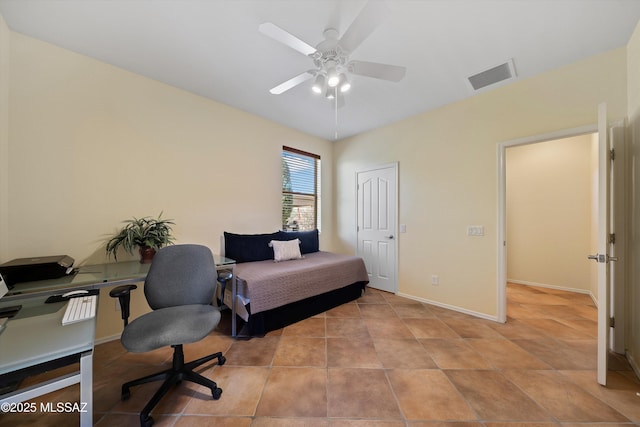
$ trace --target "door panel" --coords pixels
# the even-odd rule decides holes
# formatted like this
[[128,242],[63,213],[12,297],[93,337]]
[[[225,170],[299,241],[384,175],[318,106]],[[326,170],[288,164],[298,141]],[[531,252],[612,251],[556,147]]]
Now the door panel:
[[364,261],[367,272],[370,278],[372,274],[373,252],[372,241],[368,240],[363,240],[360,245],[358,255],[362,257]]
[[388,196],[389,186],[389,182],[385,180],[378,178],[377,186],[378,190],[378,230],[389,230],[390,228],[388,214],[388,209],[389,203]]
[[372,189],[373,188],[371,180],[367,180],[360,184],[362,195],[362,204],[359,211],[362,215],[362,222],[359,224],[362,230],[371,230],[373,222]]
[[392,266],[392,259],[390,255],[390,245],[386,242],[378,242],[378,276],[383,279],[391,280],[391,275],[389,270]]

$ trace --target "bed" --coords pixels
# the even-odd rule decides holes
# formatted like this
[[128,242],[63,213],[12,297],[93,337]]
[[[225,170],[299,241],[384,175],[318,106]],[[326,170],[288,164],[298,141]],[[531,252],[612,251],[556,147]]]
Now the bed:
[[[262,336],[268,332],[283,327],[359,298],[369,281],[363,258],[319,250],[317,229],[309,232],[280,232],[252,235],[242,235],[224,232],[225,256],[236,260],[236,304],[231,303],[234,299],[233,286],[227,286],[222,296],[222,288],[218,287],[218,299],[232,309],[233,316],[242,319],[243,326],[239,332],[233,330],[232,335],[239,337]],[[299,246],[299,254],[291,259],[282,260],[278,250],[280,245],[291,247]],[[270,244],[277,245],[274,249]]]

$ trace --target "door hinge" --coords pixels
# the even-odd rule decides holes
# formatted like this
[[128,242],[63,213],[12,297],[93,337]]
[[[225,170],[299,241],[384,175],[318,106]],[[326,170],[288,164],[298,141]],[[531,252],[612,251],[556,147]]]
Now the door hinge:
[[615,319],[614,317],[610,317],[609,322],[609,327],[614,328],[615,328]]
[[359,233],[360,229],[359,224],[357,227],[357,230]]
[[610,151],[610,160],[613,161],[615,160],[615,151],[616,150],[612,149]]
[[615,244],[616,242],[616,238],[615,233],[611,233],[609,236],[609,243],[611,244]]

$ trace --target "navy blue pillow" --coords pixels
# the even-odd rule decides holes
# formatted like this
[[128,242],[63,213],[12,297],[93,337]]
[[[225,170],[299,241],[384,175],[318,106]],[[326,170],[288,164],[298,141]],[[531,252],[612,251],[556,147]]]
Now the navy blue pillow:
[[300,249],[302,254],[317,252],[319,251],[319,233],[317,229],[309,231],[280,231],[279,240],[285,240],[283,241],[293,240],[297,238],[301,241]]
[[279,232],[264,234],[237,234],[224,232],[225,246],[225,256],[234,260],[238,263],[268,260],[274,260],[274,253],[272,248],[267,245],[272,240],[279,240]]

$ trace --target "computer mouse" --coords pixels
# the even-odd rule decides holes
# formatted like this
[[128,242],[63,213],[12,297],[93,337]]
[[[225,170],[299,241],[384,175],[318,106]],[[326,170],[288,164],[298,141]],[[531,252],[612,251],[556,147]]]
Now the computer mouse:
[[78,295],[82,295],[87,294],[90,292],[87,290],[75,290],[66,293],[62,295],[63,298],[75,296]]

